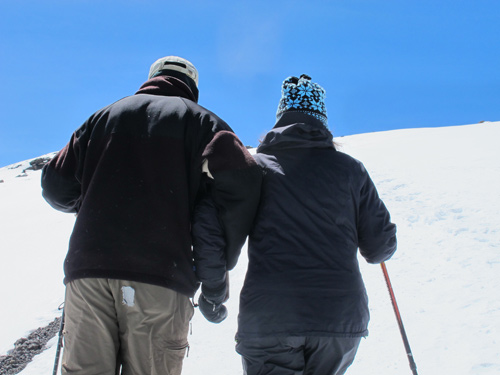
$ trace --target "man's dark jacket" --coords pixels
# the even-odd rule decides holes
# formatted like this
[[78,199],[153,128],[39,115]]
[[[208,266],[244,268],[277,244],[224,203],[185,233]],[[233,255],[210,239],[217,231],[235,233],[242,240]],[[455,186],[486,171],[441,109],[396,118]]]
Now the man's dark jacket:
[[147,81],[135,95],[127,97],[95,113],[73,134],[70,141],[43,170],[42,179],[43,197],[55,208],[64,212],[75,212],[77,216],[64,265],[66,283],[79,278],[108,278],[137,281],[170,288],[188,296],[193,296],[199,284],[194,272],[191,245],[191,220],[198,197],[207,190],[202,172],[202,161],[208,161],[208,168],[214,177],[213,198],[221,212],[221,220],[226,230],[228,252],[237,258],[250,228],[251,220],[233,220],[236,212],[249,212],[252,218],[258,201],[260,171],[254,160],[226,123],[214,114],[196,103],[197,97],[185,83],[175,77],[161,76]]
[[322,123],[311,116],[297,112],[285,112],[272,131],[266,135],[254,156],[264,173],[260,203],[249,239],[249,265],[240,300],[238,339],[263,336],[332,336],[347,337],[366,336],[369,317],[368,302],[357,259],[357,248],[369,263],[378,263],[389,259],[396,249],[396,227],[390,221],[390,216],[366,170],[360,162],[334,148],[332,135]]

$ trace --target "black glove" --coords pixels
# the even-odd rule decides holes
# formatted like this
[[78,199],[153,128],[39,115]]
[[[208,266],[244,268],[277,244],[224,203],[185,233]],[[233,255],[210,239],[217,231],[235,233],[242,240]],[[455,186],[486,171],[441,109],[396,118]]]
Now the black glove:
[[201,293],[198,300],[198,304],[201,312],[207,320],[213,323],[220,323],[228,316],[227,308],[222,304],[227,301],[229,297],[228,292],[228,279],[226,276],[226,280],[217,287],[209,287],[205,284],[202,284]]
[[226,319],[228,312],[226,307],[221,303],[216,303],[208,299],[202,293],[198,300],[198,304],[201,312],[205,318],[209,321],[213,323],[219,323]]

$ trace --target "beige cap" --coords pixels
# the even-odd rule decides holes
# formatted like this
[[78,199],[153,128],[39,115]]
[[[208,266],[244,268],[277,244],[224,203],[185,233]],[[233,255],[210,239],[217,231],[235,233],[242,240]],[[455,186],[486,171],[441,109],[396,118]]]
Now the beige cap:
[[148,79],[150,79],[156,75],[159,72],[166,69],[180,72],[186,75],[191,78],[195,83],[198,87],[198,72],[192,63],[185,59],[177,56],[166,56],[155,61],[152,65],[150,69]]

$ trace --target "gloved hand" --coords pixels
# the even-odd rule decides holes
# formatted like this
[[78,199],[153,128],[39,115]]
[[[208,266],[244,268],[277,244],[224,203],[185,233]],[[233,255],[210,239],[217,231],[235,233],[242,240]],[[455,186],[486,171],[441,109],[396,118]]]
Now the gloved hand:
[[228,292],[228,277],[226,280],[217,287],[209,287],[205,284],[202,284],[201,293],[198,300],[198,305],[202,313],[207,320],[213,323],[220,323],[227,317],[228,313],[227,308],[222,304],[227,301],[229,297]]
[[203,293],[199,297],[198,301],[198,305],[202,314],[207,320],[213,323],[219,323],[226,319],[228,312],[226,307],[221,303],[216,303],[206,298]]

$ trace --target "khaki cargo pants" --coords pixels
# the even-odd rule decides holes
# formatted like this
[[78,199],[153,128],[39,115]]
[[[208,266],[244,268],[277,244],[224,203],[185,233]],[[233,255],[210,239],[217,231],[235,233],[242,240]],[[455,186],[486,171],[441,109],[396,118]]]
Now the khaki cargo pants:
[[194,312],[192,304],[188,297],[166,288],[142,283],[108,279],[88,278],[71,281],[66,287],[64,345],[62,364],[62,374],[92,375],[177,375],[181,374],[182,364],[188,344],[187,339],[189,324]]

